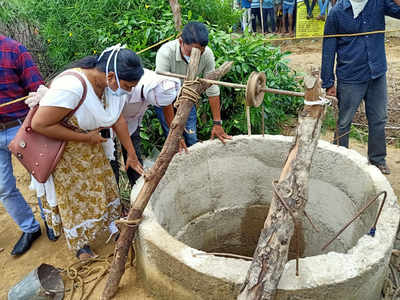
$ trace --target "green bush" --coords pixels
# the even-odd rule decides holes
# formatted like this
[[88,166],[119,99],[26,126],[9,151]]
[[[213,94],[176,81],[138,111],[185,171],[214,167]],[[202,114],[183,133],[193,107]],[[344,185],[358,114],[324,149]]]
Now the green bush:
[[[159,41],[176,34],[169,2],[165,0],[100,0],[96,1],[86,0],[9,0],[15,8],[12,13],[37,25],[40,33],[48,43],[49,55],[55,70],[59,70],[73,61],[87,55],[97,54],[105,48],[118,42],[125,43],[134,51],[139,51]],[[238,23],[241,12],[231,8],[232,0],[181,0],[183,23],[193,20],[206,22],[210,31],[210,46],[214,52],[218,66],[229,59],[234,62],[233,68],[222,80],[245,84],[252,71],[262,71],[266,73],[268,87],[299,91],[299,86],[285,59],[286,53],[281,52],[279,48],[273,46],[260,36],[231,34],[233,26]],[[261,107],[251,109],[252,121],[252,132],[261,133],[261,116],[265,115],[265,128],[268,133],[280,133],[282,124],[290,117],[296,114],[301,102],[298,98],[265,94],[263,111]],[[247,132],[244,101],[244,91],[221,87],[221,111],[225,130],[230,134],[242,134]],[[161,127],[153,111],[149,110],[145,116],[141,135],[143,139],[144,154],[149,153],[154,145],[160,148],[163,142]],[[198,135],[200,140],[209,139],[212,126],[212,120],[208,101],[204,98],[198,108]],[[153,70],[157,47],[141,54],[145,66]],[[3,10],[0,15],[8,12]]]

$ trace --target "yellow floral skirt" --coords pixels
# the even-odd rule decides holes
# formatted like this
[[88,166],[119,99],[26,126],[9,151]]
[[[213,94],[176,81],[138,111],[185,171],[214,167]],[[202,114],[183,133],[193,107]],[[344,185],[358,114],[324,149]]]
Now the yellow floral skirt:
[[65,235],[69,249],[76,251],[86,245],[89,245],[101,236],[105,238],[118,231],[115,222],[120,216],[121,207],[119,197],[117,184],[112,169],[108,160],[105,155],[101,144],[93,145],[75,142],[67,142],[63,156],[59,162],[53,174],[54,183],[57,201],[57,207],[50,207],[47,201],[43,201],[43,206],[49,227],[52,228],[56,236],[60,236],[62,230]]

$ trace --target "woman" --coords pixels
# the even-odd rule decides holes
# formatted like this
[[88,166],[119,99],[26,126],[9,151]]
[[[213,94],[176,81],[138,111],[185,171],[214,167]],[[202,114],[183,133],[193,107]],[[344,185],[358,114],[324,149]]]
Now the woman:
[[[105,50],[99,57],[92,56],[84,58],[73,65],[76,69],[68,70],[76,73],[83,78],[87,86],[87,92],[86,97],[82,104],[68,121],[75,129],[67,128],[60,123],[78,104],[84,92],[83,84],[76,76],[60,74],[52,83],[50,88],[41,101],[38,109],[32,121],[32,129],[46,136],[68,141],[63,155],[51,177],[45,185],[46,191],[46,200],[44,205],[47,216],[47,220],[57,236],[64,230],[68,246],[72,250],[76,251],[77,257],[82,260],[95,256],[90,246],[99,236],[118,232],[114,222],[120,215],[120,203],[117,186],[107,156],[102,146],[107,146],[107,141],[99,134],[100,128],[112,128],[127,151],[126,168],[131,167],[142,175],[143,169],[136,156],[129,134],[126,122],[121,114],[125,101],[124,94],[129,94],[144,73],[140,60],[136,54],[128,49],[123,49],[118,45]],[[104,147],[109,149],[114,147]]]

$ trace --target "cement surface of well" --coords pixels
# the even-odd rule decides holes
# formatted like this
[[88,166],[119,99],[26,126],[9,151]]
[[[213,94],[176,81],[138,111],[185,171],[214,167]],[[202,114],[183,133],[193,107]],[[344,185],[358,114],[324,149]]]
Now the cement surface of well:
[[[138,242],[138,266],[142,269],[153,292],[161,298],[176,299],[234,299],[247,272],[249,262],[245,260],[211,256],[204,252],[221,252],[252,256],[272,198],[272,181],[277,179],[291,144],[291,138],[272,136],[254,137],[237,137],[225,146],[215,142],[208,142],[192,147],[189,155],[177,155],[154,193],[145,219],[140,228]],[[300,228],[299,243],[301,256],[299,277],[294,276],[294,260],[288,262],[279,284],[278,299],[377,299],[383,280],[399,217],[399,211],[396,199],[386,179],[373,167],[368,165],[365,159],[351,151],[325,143],[320,143],[313,160],[306,211],[321,232],[316,232],[304,217]],[[366,236],[376,214],[378,202],[357,220],[322,254],[321,247],[363,207],[369,199],[383,189],[388,190],[389,196],[380,220],[376,238]],[[292,238],[290,258],[294,258],[296,244]]]

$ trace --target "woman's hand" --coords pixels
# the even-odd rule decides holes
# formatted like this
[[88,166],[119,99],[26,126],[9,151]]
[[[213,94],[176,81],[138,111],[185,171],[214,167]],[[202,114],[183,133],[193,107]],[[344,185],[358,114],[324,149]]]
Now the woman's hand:
[[125,165],[125,170],[127,171],[129,167],[133,169],[138,173],[141,175],[143,175],[144,171],[143,167],[139,161],[135,155],[135,157],[128,155]]
[[107,139],[103,138],[100,134],[100,129],[95,129],[97,130],[88,131],[90,132],[86,133],[86,142],[89,144],[97,144],[102,143],[107,141]]

